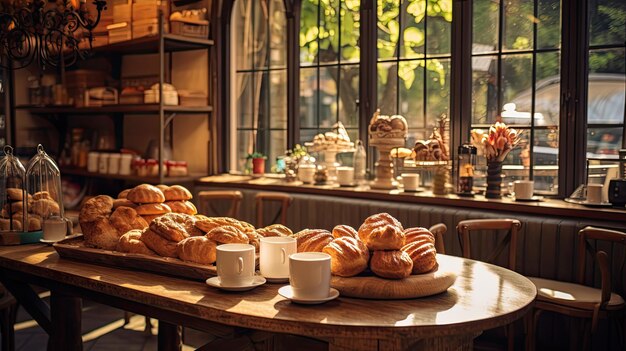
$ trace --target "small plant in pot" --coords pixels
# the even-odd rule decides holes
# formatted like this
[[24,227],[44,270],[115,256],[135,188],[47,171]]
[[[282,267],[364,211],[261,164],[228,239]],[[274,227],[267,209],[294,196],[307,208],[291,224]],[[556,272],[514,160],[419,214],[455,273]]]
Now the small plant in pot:
[[265,160],[268,158],[263,154],[258,152],[254,152],[254,153],[249,154],[247,158],[252,160],[252,168],[253,174],[264,174],[265,172]]

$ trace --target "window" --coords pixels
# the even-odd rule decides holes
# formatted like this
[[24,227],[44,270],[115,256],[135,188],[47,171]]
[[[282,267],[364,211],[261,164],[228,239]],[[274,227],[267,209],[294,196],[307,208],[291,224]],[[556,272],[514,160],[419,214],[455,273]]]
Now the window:
[[474,0],[473,6],[472,81],[472,128],[485,130],[498,119],[523,132],[520,146],[508,155],[503,168],[508,181],[531,178],[535,180],[535,189],[555,193],[558,188],[558,136],[560,109],[560,48],[561,44],[560,11],[560,0],[510,0],[506,1],[490,0]]
[[329,131],[336,122],[342,122],[353,141],[358,139],[359,60],[360,56],[359,38],[360,28],[360,0],[302,0],[300,19],[300,137],[301,142],[312,141],[314,136],[321,132]]
[[247,155],[254,152],[260,152],[266,155],[269,161],[265,164],[268,172],[276,157],[283,154],[287,146],[287,96],[286,91],[287,75],[286,60],[287,52],[285,26],[286,21],[283,0],[239,0],[234,3],[233,16],[233,57],[235,58],[231,100],[233,113],[230,129],[235,133],[231,138],[231,150],[237,150],[231,153],[231,170],[245,171]]

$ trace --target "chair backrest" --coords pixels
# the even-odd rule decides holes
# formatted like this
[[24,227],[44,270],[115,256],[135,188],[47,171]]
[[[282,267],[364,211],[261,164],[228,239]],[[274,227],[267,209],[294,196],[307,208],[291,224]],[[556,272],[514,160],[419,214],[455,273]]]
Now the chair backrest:
[[437,253],[445,254],[445,246],[443,240],[443,236],[446,232],[447,230],[447,226],[443,223],[439,223],[434,225],[429,228],[429,231],[435,235],[435,246]]
[[230,201],[230,206],[224,216],[235,218],[239,217],[239,208],[244,195],[239,191],[217,190],[213,191],[202,191],[198,193],[198,206],[200,214],[208,214],[209,208],[214,215],[219,215],[219,211],[213,206],[214,202],[222,200],[226,201]]
[[[623,249],[621,256],[622,261],[619,265],[619,269],[616,280],[621,286],[616,290],[621,293],[626,292],[626,275],[624,274],[626,258],[626,233],[620,231],[588,226],[579,231],[578,259],[577,280],[578,284],[584,284],[585,278],[587,251],[593,255],[592,259],[596,257],[601,250],[597,249],[595,245],[591,245],[590,240],[604,241],[616,244],[621,244]],[[603,279],[603,284],[610,282],[610,270],[607,263],[599,262],[601,270],[607,269],[601,273],[608,275],[604,278],[609,278],[608,282]]]
[[286,193],[274,192],[260,192],[255,195],[256,209],[256,227],[259,228],[263,227],[264,203],[269,201],[280,202],[280,208],[279,212],[274,219],[271,224],[281,224],[286,225],[287,217],[287,211],[292,201],[292,196]]
[[515,219],[474,219],[461,221],[457,225],[457,232],[460,239],[463,257],[467,258],[471,258],[470,232],[478,230],[508,230],[507,234],[495,248],[489,257],[485,262],[493,263],[497,257],[501,254],[506,246],[509,245],[508,264],[507,269],[515,270],[516,266],[516,246],[518,233],[522,225],[520,221]]

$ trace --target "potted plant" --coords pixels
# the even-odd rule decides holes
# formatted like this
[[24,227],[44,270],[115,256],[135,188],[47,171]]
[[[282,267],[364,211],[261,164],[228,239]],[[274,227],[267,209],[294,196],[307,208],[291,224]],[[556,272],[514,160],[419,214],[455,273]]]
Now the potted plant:
[[253,174],[264,174],[265,172],[265,161],[267,157],[263,154],[258,152],[254,152],[254,153],[249,154],[247,158],[252,160],[252,168]]

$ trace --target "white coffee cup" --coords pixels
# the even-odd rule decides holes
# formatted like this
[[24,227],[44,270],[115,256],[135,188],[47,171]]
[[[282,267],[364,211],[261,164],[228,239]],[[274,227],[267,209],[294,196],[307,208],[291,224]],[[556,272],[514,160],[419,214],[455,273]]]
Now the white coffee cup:
[[224,244],[217,246],[217,273],[221,284],[225,286],[247,286],[252,284],[254,280],[255,264],[255,250],[254,246],[247,244]]
[[331,258],[329,254],[318,252],[303,252],[293,254],[289,256],[289,271],[290,283],[294,297],[301,299],[323,299],[329,297],[331,273],[330,268]]
[[43,240],[58,241],[63,239],[66,237],[68,230],[68,219],[58,216],[50,216],[43,219],[42,229],[43,231]]
[[260,239],[260,274],[266,278],[281,279],[289,278],[289,256],[297,252],[297,240],[292,237],[264,237]]
[[340,185],[352,185],[354,181],[354,168],[352,167],[345,166],[341,166],[336,168],[337,172],[337,183]]
[[513,190],[516,199],[525,199],[527,200],[532,198],[534,194],[534,181],[530,180],[516,180],[513,184]]
[[314,177],[316,170],[316,169],[315,165],[300,165],[298,168],[298,179],[304,183],[313,183],[314,181]]
[[588,184],[587,186],[586,195],[587,193],[586,198],[587,202],[592,203],[602,203],[603,199],[603,184]]
[[404,173],[402,174],[401,175],[402,179],[405,192],[406,191],[414,191],[418,189],[419,187],[420,179],[420,175],[416,173]]

